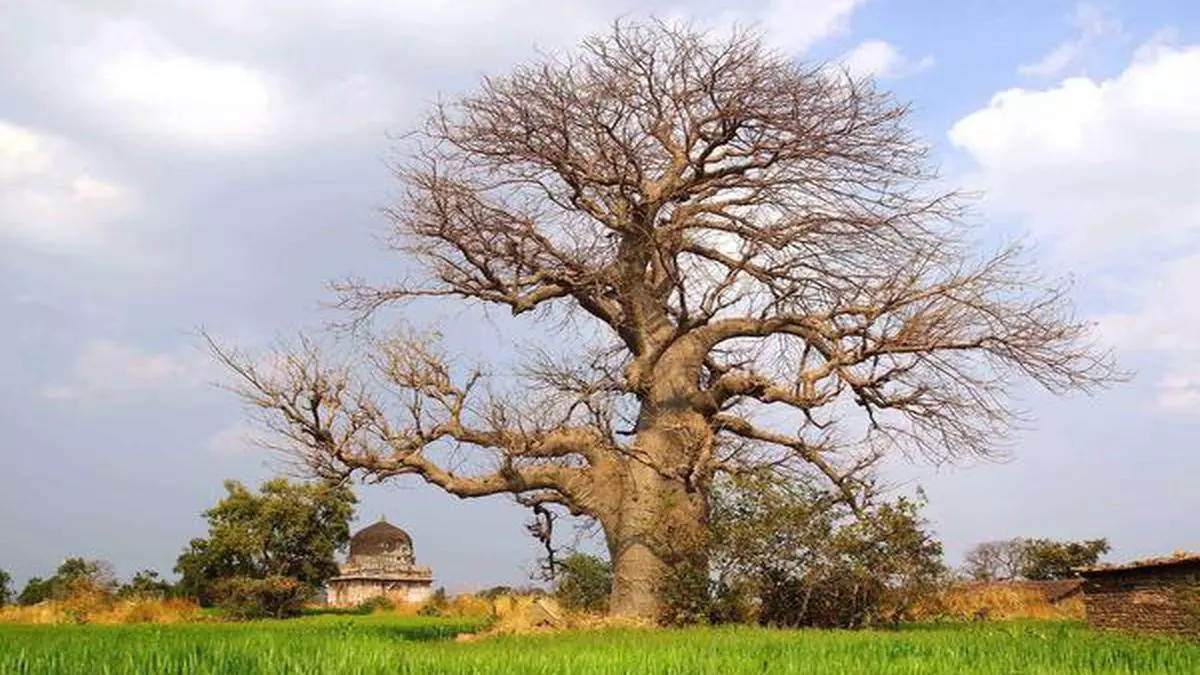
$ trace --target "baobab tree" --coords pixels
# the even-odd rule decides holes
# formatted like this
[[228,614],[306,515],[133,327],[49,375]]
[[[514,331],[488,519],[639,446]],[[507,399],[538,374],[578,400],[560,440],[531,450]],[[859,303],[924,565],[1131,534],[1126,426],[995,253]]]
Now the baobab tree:
[[303,464],[316,473],[385,480],[412,475],[462,498],[511,493],[526,505],[554,506],[599,522],[615,569],[611,608],[617,614],[651,616],[661,608],[657,586],[670,572],[702,562],[709,495],[715,477],[724,472],[773,470],[780,476],[816,473],[851,503],[877,460],[893,451],[941,459],[994,453],[1015,417],[1010,388],[1027,379],[1053,392],[1091,389],[1114,377],[1108,358],[1087,344],[1087,326],[1073,318],[1063,284],[1042,279],[1015,246],[982,255],[971,242],[960,197],[943,188],[907,123],[908,109],[872,84],[827,67],[803,65],[767,48],[752,30],[719,37],[684,25],[620,23],[565,55],[547,55],[433,107],[394,169],[402,196],[389,210],[391,247],[423,270],[402,282],[379,284],[356,279],[334,285],[352,324],[404,303],[437,297],[500,306],[558,332],[559,349],[529,353],[520,389],[490,387],[486,369],[462,370],[429,337],[363,330],[346,337],[356,348],[337,357],[311,339],[260,363],[222,348],[217,354],[240,377],[240,392]]

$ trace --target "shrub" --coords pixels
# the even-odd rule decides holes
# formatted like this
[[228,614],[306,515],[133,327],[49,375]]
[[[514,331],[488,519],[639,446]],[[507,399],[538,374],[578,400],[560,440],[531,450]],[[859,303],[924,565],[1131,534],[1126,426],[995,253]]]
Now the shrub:
[[217,586],[218,606],[233,618],[245,619],[264,618],[285,618],[299,615],[303,605],[314,596],[311,587],[293,578],[278,576],[271,576],[261,579],[235,577],[221,581]]
[[174,590],[172,584],[161,579],[157,571],[148,569],[136,572],[129,582],[120,586],[117,591],[117,596],[124,599],[164,599],[170,596]]
[[448,607],[449,603],[446,591],[444,587],[439,587],[434,593],[422,606],[418,612],[418,615],[435,617],[442,616]]
[[9,586],[12,577],[5,571],[0,568],[0,607],[11,603],[12,599],[13,593]]
[[940,593],[945,575],[941,545],[932,536],[919,512],[923,502],[899,498],[891,502],[867,502],[852,510],[839,495],[828,493],[807,480],[781,481],[770,476],[745,475],[718,485],[712,507],[710,556],[715,584],[708,616],[713,620],[743,620],[754,615],[759,623],[782,626],[854,627],[907,620],[919,603]]
[[366,599],[359,603],[356,608],[358,612],[365,614],[380,612],[390,612],[395,611],[397,606],[394,600],[387,596],[381,595]]
[[612,571],[609,562],[595,555],[576,552],[565,557],[559,562],[554,589],[556,599],[567,609],[577,611],[595,612],[599,613],[607,610],[609,597],[612,586]]

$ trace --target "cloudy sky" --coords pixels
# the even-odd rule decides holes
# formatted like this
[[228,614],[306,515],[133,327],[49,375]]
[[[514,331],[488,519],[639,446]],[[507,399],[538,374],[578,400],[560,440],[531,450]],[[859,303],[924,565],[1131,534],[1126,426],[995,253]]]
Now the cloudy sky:
[[[220,496],[223,478],[257,481],[273,472],[266,454],[249,443],[239,403],[210,384],[216,375],[196,342],[197,326],[248,346],[335,318],[319,307],[325,281],[351,273],[386,278],[399,264],[372,243],[393,190],[386,167],[389,133],[404,132],[437,94],[457,92],[544,49],[567,46],[619,16],[687,17],[713,25],[758,21],[772,45],[800,58],[840,62],[914,102],[916,127],[933,146],[947,179],[982,193],[978,219],[990,236],[1032,240],[1046,269],[1075,277],[1077,306],[1136,379],[1100,395],[1057,400],[1032,392],[1024,401],[1034,420],[1017,436],[1008,462],[955,467],[894,465],[892,480],[927,491],[930,514],[953,562],[975,541],[1013,536],[1110,537],[1114,560],[1200,547],[1193,516],[1200,508],[1200,305],[1200,67],[1200,12],[1174,0],[1115,0],[1077,4],[1068,0],[813,0],[635,2],[631,0],[310,0],[304,3],[279,0],[6,0],[0,4],[0,445],[0,565],[22,582],[72,555],[106,558],[125,574],[143,566],[168,571],[185,541],[204,532],[198,513]],[[502,498],[463,501],[408,483],[361,490],[364,522],[384,514],[413,533],[418,558],[452,589],[525,581],[536,551],[521,527],[524,514]],[[450,305],[427,305],[409,320],[438,326],[463,350],[506,343],[506,324]]]

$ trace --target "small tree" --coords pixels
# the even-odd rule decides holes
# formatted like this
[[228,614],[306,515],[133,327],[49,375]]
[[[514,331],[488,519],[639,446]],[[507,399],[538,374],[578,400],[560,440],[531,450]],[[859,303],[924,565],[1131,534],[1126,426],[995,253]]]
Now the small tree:
[[903,620],[918,602],[936,594],[944,575],[941,544],[932,537],[918,511],[923,504],[903,497],[887,503],[864,493],[852,508],[839,495],[821,489],[811,480],[781,482],[766,474],[728,482],[718,490],[713,513],[713,556],[718,608],[733,614],[714,618],[743,619],[748,605],[757,603],[758,622],[771,625],[835,627],[850,627]]
[[9,573],[2,569],[0,569],[0,607],[4,606],[11,603],[13,599],[13,592],[10,586],[11,580]]
[[111,564],[107,561],[75,557],[66,559],[57,569],[55,576],[51,578],[55,596],[65,596],[77,591],[87,591],[111,594],[117,590],[119,582]]
[[127,598],[164,598],[171,594],[173,590],[172,584],[160,578],[159,573],[151,569],[145,569],[136,572],[129,582],[121,585],[117,592],[118,597]]
[[1054,580],[1071,578],[1075,576],[1074,568],[1090,566],[1097,564],[1101,556],[1110,550],[1108,539],[1101,539],[1078,541],[1058,541],[1047,539],[1037,539],[1027,542],[1021,575],[1030,580]]
[[237,481],[226,481],[227,495],[204,514],[210,530],[207,537],[192,540],[177,561],[175,569],[181,576],[179,590],[206,605],[217,603],[223,590],[236,592],[239,604],[252,597],[299,597],[299,593],[278,583],[259,587],[249,583],[222,584],[229,580],[293,579],[311,592],[337,573],[336,552],[345,547],[350,537],[349,524],[356,500],[351,490],[343,484],[326,482],[294,483],[280,477],[263,483],[257,495]]
[[221,580],[216,583],[216,594],[219,599],[218,603],[228,616],[243,619],[270,618],[280,619],[298,615],[303,604],[312,598],[314,591],[311,586],[295,578],[274,575],[263,578],[254,578],[239,576]]
[[20,593],[17,599],[18,603],[22,605],[33,605],[51,598],[53,593],[53,585],[50,580],[37,577],[32,577],[27,582]]
[[1110,548],[1107,539],[1086,540],[1076,542],[1041,539],[1014,538],[1006,540],[987,542],[977,545],[966,554],[962,571],[969,578],[982,581],[1002,581],[1020,578],[1037,581],[1063,579],[1074,577],[1073,568],[1095,565]]
[[561,559],[558,563],[554,587],[555,596],[565,607],[579,611],[596,612],[607,611],[612,584],[612,570],[609,562],[595,555],[575,551]]
[[964,558],[963,572],[967,577],[979,581],[1000,581],[1014,579],[1022,575],[1025,568],[1029,541],[1021,537],[1006,540],[986,542],[979,544],[967,552]]
[[30,605],[50,599],[63,599],[80,594],[93,594],[110,595],[114,593],[119,585],[111,564],[106,561],[74,557],[65,559],[56,570],[55,574],[48,578],[32,577],[18,596],[18,602],[23,605]]

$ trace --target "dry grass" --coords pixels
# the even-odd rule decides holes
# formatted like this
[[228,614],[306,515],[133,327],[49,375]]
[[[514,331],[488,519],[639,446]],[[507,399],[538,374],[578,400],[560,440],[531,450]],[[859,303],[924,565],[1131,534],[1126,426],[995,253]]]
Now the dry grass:
[[[978,620],[985,619],[1008,620],[1017,619],[1062,620],[1082,620],[1085,616],[1083,598],[1079,593],[1054,603],[1047,601],[1044,591],[1035,585],[1016,583],[995,582],[991,583],[965,583],[954,586],[940,597],[940,612],[943,617]],[[918,618],[939,618],[934,616],[923,616]]]
[[565,609],[550,596],[506,595],[498,597],[492,602],[491,625],[484,631],[472,637],[485,637],[497,635],[512,635],[533,634],[566,629],[573,630],[640,629],[658,628],[657,624],[649,620],[570,611]]
[[195,622],[201,619],[198,606],[190,600],[180,599],[139,598],[118,600],[102,594],[81,594],[62,600],[50,600],[29,606],[16,606],[0,608],[0,623],[19,624],[127,624],[146,623],[171,624]]

